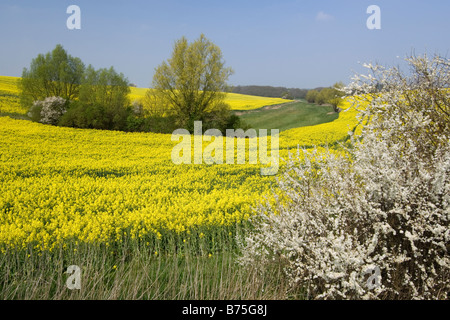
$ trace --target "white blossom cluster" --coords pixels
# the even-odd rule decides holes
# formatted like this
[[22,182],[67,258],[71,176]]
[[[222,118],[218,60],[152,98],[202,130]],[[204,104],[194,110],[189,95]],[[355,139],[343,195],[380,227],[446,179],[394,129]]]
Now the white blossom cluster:
[[[397,68],[385,69],[379,66],[366,65],[373,73],[368,76],[359,76],[346,88],[347,92],[357,96],[355,107],[359,108],[364,127],[361,135],[351,135],[352,143],[345,157],[334,153],[305,152],[305,157],[292,156],[282,177],[277,181],[280,191],[275,194],[276,201],[261,204],[254,219],[255,228],[243,242],[241,264],[264,264],[274,260],[284,264],[286,274],[294,288],[303,288],[309,299],[448,299],[450,290],[450,230],[449,226],[450,214],[450,106],[450,62],[437,56],[431,61],[425,56],[407,58],[411,71],[405,76]],[[373,279],[376,268],[380,273]]]
[[67,111],[67,101],[60,97],[48,97],[42,101],[35,101],[32,108],[41,108],[40,115],[41,117],[40,122],[45,124],[49,124],[56,125],[61,116]]

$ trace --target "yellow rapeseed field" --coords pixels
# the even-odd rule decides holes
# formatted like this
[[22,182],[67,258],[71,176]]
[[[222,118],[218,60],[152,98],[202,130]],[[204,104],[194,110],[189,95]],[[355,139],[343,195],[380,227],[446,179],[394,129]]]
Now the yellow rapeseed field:
[[[20,105],[18,96],[19,92],[17,86],[17,81],[21,78],[13,77],[0,76],[0,113],[14,113],[24,115],[29,111]],[[229,104],[233,110],[248,110],[257,109],[266,106],[285,103],[293,101],[279,98],[270,98],[246,95],[230,93],[228,93],[225,102]],[[129,97],[131,102],[142,99],[149,88],[144,88],[130,87],[131,91]]]
[[[56,246],[72,241],[87,243],[100,243],[108,245],[130,238],[134,239],[163,238],[167,233],[184,235],[194,232],[201,234],[212,228],[231,227],[251,216],[253,206],[271,191],[275,177],[260,175],[260,166],[247,164],[221,165],[174,165],[171,159],[171,150],[177,142],[171,142],[171,134],[130,133],[57,127],[0,116],[0,249],[33,247],[40,250],[51,250]],[[316,145],[326,145],[344,139],[356,124],[355,111],[341,112],[338,119],[332,122],[310,127],[305,127],[283,131],[280,135],[280,157],[286,158],[289,150]]]
[[[229,104],[232,110],[251,110],[260,108],[266,106],[281,104],[291,102],[292,100],[283,99],[279,98],[271,98],[231,93],[227,93],[225,103]],[[142,99],[145,95],[148,89],[144,88],[130,87],[131,91],[129,96],[131,101],[138,100]]]
[[278,98],[271,98],[254,96],[232,93],[228,93],[225,102],[229,104],[233,110],[251,110],[260,108],[265,106],[282,104],[285,103],[293,101],[291,100],[284,99]]
[[18,96],[19,92],[17,86],[17,80],[20,78],[12,77],[0,76],[0,113],[15,113],[19,114],[24,115],[26,114],[28,110],[20,105]]

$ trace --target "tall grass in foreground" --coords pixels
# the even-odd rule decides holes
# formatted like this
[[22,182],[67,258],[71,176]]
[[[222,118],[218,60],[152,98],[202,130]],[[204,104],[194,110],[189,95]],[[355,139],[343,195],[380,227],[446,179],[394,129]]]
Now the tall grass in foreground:
[[[209,233],[196,242],[184,240],[177,236],[167,236],[160,240],[142,241],[127,239],[114,247],[102,245],[69,243],[52,251],[38,251],[31,246],[23,250],[8,250],[0,255],[0,299],[31,299],[35,300],[84,299],[117,299],[186,300],[214,300],[287,299],[287,283],[284,277],[281,265],[268,265],[263,268],[244,267],[236,263],[237,249],[228,235],[216,238],[215,250],[211,243],[213,233]],[[81,269],[81,289],[69,290],[66,283],[69,276],[66,272],[69,265],[78,265]]]

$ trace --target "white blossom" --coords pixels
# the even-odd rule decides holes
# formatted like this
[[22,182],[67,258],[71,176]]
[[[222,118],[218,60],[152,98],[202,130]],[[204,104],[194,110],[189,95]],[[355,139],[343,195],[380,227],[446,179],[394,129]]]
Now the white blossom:
[[[290,155],[286,169],[278,181],[277,204],[271,205],[269,201],[256,208],[258,213],[253,220],[255,228],[243,243],[241,263],[264,263],[270,260],[282,260],[292,288],[299,287],[306,289],[309,298],[322,299],[379,299],[383,298],[402,299],[447,299],[450,291],[450,260],[448,254],[450,239],[450,143],[450,111],[450,62],[437,56],[430,61],[426,56],[407,58],[413,72],[407,78],[396,68],[387,69],[379,66],[366,65],[373,73],[368,76],[360,75],[345,89],[347,93],[361,95],[354,107],[360,110],[360,119],[371,119],[359,136],[351,136],[353,147],[340,157],[331,151],[320,153],[316,150],[304,154],[306,158]],[[368,285],[370,274],[365,274],[368,268],[376,268],[380,270],[380,285],[374,288]]]
[[67,100],[60,97],[48,97],[42,101],[35,101],[32,108],[36,108],[41,107],[40,116],[40,122],[46,124],[51,124],[56,125],[61,116],[66,113],[67,109]]

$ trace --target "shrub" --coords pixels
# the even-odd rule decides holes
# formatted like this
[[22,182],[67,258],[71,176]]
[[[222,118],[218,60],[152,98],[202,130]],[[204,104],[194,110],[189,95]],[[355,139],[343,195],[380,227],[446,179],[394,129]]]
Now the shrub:
[[127,117],[126,126],[126,131],[135,132],[145,131],[143,129],[145,118],[137,116],[133,111],[133,114],[131,114]]
[[325,104],[327,102],[327,98],[325,94],[327,92],[323,90],[322,90],[316,95],[315,99],[315,103],[321,105]]
[[[229,105],[225,103],[221,103],[216,106],[210,111],[205,113],[200,119],[203,123],[202,129],[205,131],[209,129],[217,129],[225,135],[226,129],[238,129],[240,124],[240,118],[232,113]],[[189,127],[193,133],[193,127],[194,125],[193,120]]]
[[[72,103],[69,111],[61,120],[59,124],[63,126],[112,130],[121,130],[126,131],[129,126],[129,116],[133,114],[133,110],[129,103],[128,95],[130,91],[128,85],[128,81],[122,73],[118,73],[112,68],[95,70],[92,66],[88,66],[85,72],[84,79],[80,88],[80,96],[78,100]],[[135,128],[134,123],[131,127]]]
[[224,132],[226,135],[226,129],[233,129],[237,130],[238,129],[242,129],[245,131],[251,128],[250,127],[250,126],[238,116],[234,114],[233,114],[229,116],[225,125]]
[[320,93],[316,90],[310,90],[307,92],[306,99],[309,103],[315,103],[317,96]]
[[154,115],[152,116],[145,117],[140,125],[140,131],[160,133],[171,133],[175,130],[179,128],[176,122],[176,116],[162,116]]
[[353,146],[344,157],[330,151],[322,154],[315,152],[291,158],[283,175],[278,181],[279,190],[275,195],[275,203],[268,202],[260,206],[254,220],[255,230],[249,234],[243,245],[243,255],[240,260],[244,264],[276,260],[284,263],[291,286],[304,288],[307,298],[325,299],[447,299],[450,288],[450,262],[448,253],[450,240],[449,216],[450,212],[450,156],[448,106],[450,75],[449,61],[436,57],[431,61],[424,57],[406,59],[414,72],[406,78],[397,70],[368,65],[373,72],[371,76],[358,76],[346,91],[361,94],[354,107],[361,108],[361,118],[370,120],[359,137],[352,137]]
[[58,124],[62,126],[79,128],[98,129],[108,129],[108,121],[104,107],[100,105],[96,104],[90,105],[77,101],[71,103],[71,105],[67,112],[61,118]]
[[68,104],[67,100],[60,97],[49,97],[41,101],[35,101],[30,110],[28,115],[33,121],[40,122],[45,124],[49,124],[56,125],[61,117],[66,113]]
[[41,101],[35,101],[32,105],[27,114],[27,115],[31,120],[35,122],[39,122],[41,118],[41,115],[42,105]]

